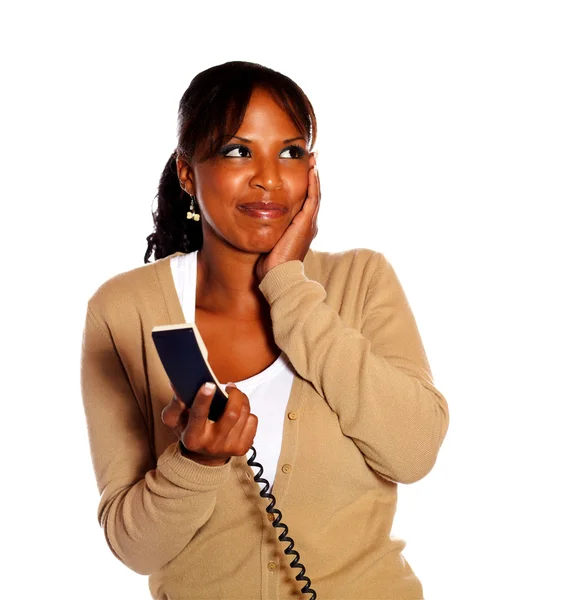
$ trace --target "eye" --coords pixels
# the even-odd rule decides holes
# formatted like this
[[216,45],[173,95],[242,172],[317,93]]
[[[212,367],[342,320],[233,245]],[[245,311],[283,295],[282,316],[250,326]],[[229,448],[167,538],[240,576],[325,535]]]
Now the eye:
[[[302,147],[295,145],[291,145],[284,149],[280,155],[283,158],[287,158],[298,159],[304,156],[306,151]],[[290,153],[290,156],[283,156],[284,153]]]
[[250,153],[249,149],[245,146],[241,145],[230,145],[220,150],[220,154],[225,157],[230,158],[244,158],[249,157]]

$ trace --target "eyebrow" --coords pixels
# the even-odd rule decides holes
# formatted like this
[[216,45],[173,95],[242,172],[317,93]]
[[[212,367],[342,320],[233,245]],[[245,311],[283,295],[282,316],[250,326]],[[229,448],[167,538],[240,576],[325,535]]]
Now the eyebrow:
[[[304,137],[299,136],[297,137],[284,140],[283,139],[283,143],[287,144],[293,141],[300,140],[305,141]],[[246,143],[253,143],[253,141],[239,136],[234,135],[232,136],[225,136],[228,137],[235,138],[240,140]]]

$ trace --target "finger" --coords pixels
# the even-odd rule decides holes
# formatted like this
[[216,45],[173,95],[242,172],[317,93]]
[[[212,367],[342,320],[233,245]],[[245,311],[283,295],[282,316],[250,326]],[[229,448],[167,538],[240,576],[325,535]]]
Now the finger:
[[313,214],[312,223],[312,227],[315,231],[315,234],[317,234],[317,219],[321,203],[321,195],[320,178],[318,168],[315,164],[314,170],[316,181],[316,187],[317,191],[316,193],[317,199],[315,209]]
[[311,173],[312,183],[309,193],[310,200],[307,208],[309,216],[311,214],[311,224],[314,228],[320,204],[319,184],[318,181],[317,166],[314,166]]
[[189,436],[193,436],[197,439],[202,439],[206,428],[211,404],[216,390],[216,385],[210,382],[204,384],[198,391],[194,398],[193,403],[190,409],[190,413],[187,428]]
[[317,202],[317,181],[315,173],[315,166],[314,166],[308,170],[308,186],[306,196],[303,204],[300,213],[307,214],[313,213],[315,209]]
[[320,180],[319,171],[317,165],[314,166],[315,187],[316,191],[315,190],[316,204],[317,204],[316,208],[318,210],[321,197],[321,193]]
[[178,400],[180,405],[185,406],[183,407],[187,408],[186,403],[181,399],[172,382],[169,382],[170,387],[174,395]]
[[249,449],[252,445],[257,431],[258,419],[256,415],[250,414],[246,422],[240,437],[241,448],[242,450],[241,454],[237,454],[240,456],[244,455]]
[[172,428],[176,427],[179,423],[183,414],[187,411],[187,408],[181,400],[174,394],[171,401],[164,407],[161,414],[162,422],[166,425]]
[[236,447],[240,445],[240,438],[249,417],[251,409],[248,399],[244,394],[242,394],[243,398],[241,404],[238,419],[229,432],[226,439],[226,443],[228,447]]
[[246,395],[237,388],[233,386],[227,386],[228,395],[228,399],[223,413],[219,419],[215,424],[216,437],[222,440],[226,440],[234,426],[236,425],[240,417],[242,404],[243,405],[246,401],[248,405],[248,399]]
[[321,187],[319,170],[317,166],[317,164],[314,165],[314,170],[316,178],[317,194],[318,202],[321,198]]

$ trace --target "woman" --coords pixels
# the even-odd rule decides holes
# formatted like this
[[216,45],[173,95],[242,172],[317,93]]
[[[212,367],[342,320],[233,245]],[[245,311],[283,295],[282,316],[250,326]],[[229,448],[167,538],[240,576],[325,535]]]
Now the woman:
[[[100,495],[98,516],[113,554],[134,571],[148,575],[153,599],[281,599],[301,596],[304,583],[273,526],[246,457],[253,443],[312,585],[319,598],[420,600],[423,588],[401,553],[406,542],[389,536],[397,501],[397,484],[417,482],[431,470],[448,427],[448,404],[435,387],[415,321],[394,270],[381,253],[361,248],[338,253],[312,251],[321,194],[313,150],[317,128],[312,106],[300,88],[286,76],[256,64],[232,61],[197,74],[180,101],[178,147],[169,159],[160,181],[154,233],[149,236],[145,265],[115,277],[103,284],[89,300],[82,355],[82,388],[92,454]],[[209,363],[230,397],[224,413],[215,423],[207,419],[211,397],[201,387],[190,410],[173,394],[150,337],[153,326],[195,321],[209,352]]]

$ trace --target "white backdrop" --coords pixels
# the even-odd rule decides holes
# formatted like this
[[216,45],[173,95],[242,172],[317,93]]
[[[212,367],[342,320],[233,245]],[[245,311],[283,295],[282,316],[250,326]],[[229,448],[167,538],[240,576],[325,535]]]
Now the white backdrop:
[[316,109],[322,200],[315,249],[332,251],[365,246],[382,252],[394,266],[413,308],[437,386],[449,400],[451,425],[434,470],[420,482],[402,487],[393,533],[408,542],[403,553],[423,583],[427,600],[557,599],[583,598],[579,576],[582,559],[581,424],[582,252],[583,154],[582,14],[578,2],[555,1],[290,3],[222,2],[34,2],[5,4],[0,15],[2,68],[1,155],[3,294],[2,545],[9,558],[3,561],[2,598],[148,599],[147,579],[128,570],[111,555],[96,518],[98,495],[91,464],[79,387],[79,349],[87,299],[106,278],[142,264],[158,177],[175,144],[176,112],[181,95],[198,71],[229,60],[253,60],[289,75],[306,91]]

